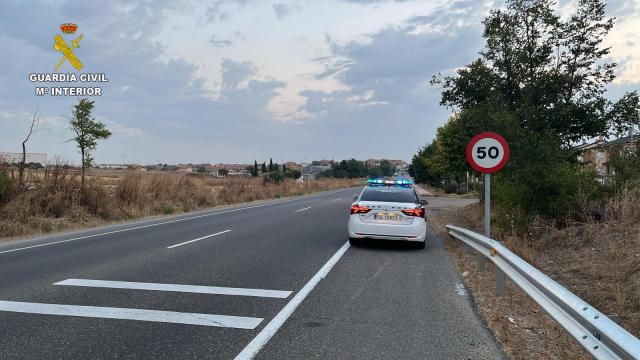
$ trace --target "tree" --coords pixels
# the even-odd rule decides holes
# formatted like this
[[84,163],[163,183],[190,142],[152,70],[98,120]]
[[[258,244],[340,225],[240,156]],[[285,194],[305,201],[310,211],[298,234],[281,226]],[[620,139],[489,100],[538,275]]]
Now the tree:
[[285,173],[287,172],[286,164],[284,162],[282,165],[282,172]]
[[24,171],[26,164],[26,144],[30,138],[33,133],[45,129],[37,129],[40,119],[38,114],[39,110],[36,110],[31,121],[31,125],[26,137],[22,142],[22,156],[19,168],[19,184],[20,188],[24,188]]
[[265,162],[263,162],[261,168],[261,173],[267,173],[267,168]]
[[103,123],[99,122],[91,115],[94,107],[94,101],[84,98],[79,100],[78,104],[74,105],[71,121],[70,120],[71,130],[75,133],[75,137],[71,140],[75,141],[81,155],[81,183],[84,188],[85,181],[85,169],[93,164],[93,160],[91,154],[97,145],[97,140],[102,139],[106,139],[111,136],[111,132],[107,129]]
[[258,165],[257,160],[254,160],[254,164],[253,169],[251,173],[254,177],[258,176]]
[[636,140],[633,144],[627,145],[619,145],[610,149],[610,154],[609,165],[612,169],[614,174],[611,184],[614,191],[621,191],[630,185],[640,186],[640,141]]
[[225,177],[229,174],[229,170],[227,169],[219,169],[218,171],[218,175]]
[[452,108],[465,109],[481,106],[491,106],[493,110],[512,112],[516,115],[517,125],[532,132],[550,134],[562,144],[567,145],[580,139],[604,134],[612,124],[605,115],[610,108],[611,102],[604,97],[605,85],[613,81],[615,64],[602,61],[611,49],[601,44],[613,25],[613,19],[604,17],[605,4],[599,0],[581,0],[577,2],[575,13],[565,21],[553,12],[554,1],[508,0],[506,4],[506,10],[492,10],[484,22],[485,50],[481,52],[481,58],[458,70],[457,75],[447,77],[435,76],[431,83],[443,86],[441,104]]
[[612,105],[611,110],[608,114],[609,120],[612,125],[612,132],[619,136],[624,135],[637,129],[640,125],[640,98],[637,93],[637,91],[633,91],[625,94],[622,98]]
[[392,176],[395,172],[395,169],[392,163],[388,160],[383,160],[381,161],[380,162],[380,169],[382,173],[383,176],[388,177]]
[[268,167],[268,171],[270,172],[274,171],[274,166],[272,158],[271,157],[269,163]]

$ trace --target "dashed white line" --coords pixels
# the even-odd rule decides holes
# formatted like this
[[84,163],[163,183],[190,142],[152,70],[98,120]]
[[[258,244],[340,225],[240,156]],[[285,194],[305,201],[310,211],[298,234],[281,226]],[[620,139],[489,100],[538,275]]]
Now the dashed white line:
[[180,246],[188,244],[205,239],[220,235],[231,231],[231,229],[229,229],[223,231],[205,236],[195,239],[183,242],[178,244],[172,245],[167,247],[168,249],[172,249]]
[[100,318],[157,322],[232,328],[245,329],[253,329],[261,323],[264,318],[242,317],[234,316],[191,313],[140,309],[85,306],[39,303],[4,301],[0,301],[0,311],[35,314],[69,316],[79,317]]
[[235,358],[235,360],[249,360],[253,358],[276,333],[282,326],[290,316],[320,281],[328,274],[333,267],[340,259],[349,248],[349,244],[347,241],[328,261],[305,285],[292,299],[259,333]]
[[301,212],[309,209],[312,207],[305,207],[307,208],[303,208],[295,211],[296,212]]
[[52,284],[55,285],[104,288],[123,289],[161,291],[173,292],[206,294],[221,295],[248,296],[252,297],[279,298],[283,299],[288,297],[292,291],[286,291],[262,289],[241,288],[221,287],[193,285],[186,285],[158,283],[126,282],[122,281],[91,280],[87,279],[68,279]]

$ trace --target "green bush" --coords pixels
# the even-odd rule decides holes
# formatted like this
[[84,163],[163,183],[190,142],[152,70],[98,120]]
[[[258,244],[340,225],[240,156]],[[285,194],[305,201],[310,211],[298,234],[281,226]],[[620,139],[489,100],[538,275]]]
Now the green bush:
[[[527,219],[536,215],[552,218],[564,219],[578,208],[578,199],[597,200],[604,195],[603,189],[598,183],[594,172],[588,168],[584,168],[578,164],[562,163],[555,164],[530,164],[526,171],[518,170],[502,174],[497,172],[492,183],[492,197],[500,215],[509,215],[510,219],[517,214]],[[537,171],[531,172],[531,167],[535,167]]]
[[9,179],[8,174],[4,171],[0,171],[0,197],[1,199],[6,192],[8,187]]
[[610,167],[614,170],[614,174],[609,185],[612,193],[618,192],[627,187],[640,187],[640,140],[632,147],[626,148],[619,146],[611,149],[611,156],[609,162]]
[[175,207],[171,204],[165,204],[163,205],[162,206],[162,213],[165,215],[169,215],[174,213],[175,211]]
[[301,174],[302,173],[298,170],[289,170],[284,173],[285,178],[286,177],[296,179],[300,178]]
[[264,184],[273,183],[280,183],[284,180],[284,176],[281,172],[277,171],[273,171],[263,175],[262,182],[264,186]]
[[444,193],[450,194],[457,193],[458,189],[458,183],[454,181],[452,181],[445,184],[444,183],[443,190],[446,192]]

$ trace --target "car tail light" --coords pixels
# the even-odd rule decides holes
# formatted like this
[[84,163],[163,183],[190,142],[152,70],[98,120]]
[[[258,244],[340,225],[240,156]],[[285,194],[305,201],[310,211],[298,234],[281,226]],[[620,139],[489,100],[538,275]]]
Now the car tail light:
[[361,214],[369,212],[371,209],[368,208],[364,206],[356,205],[352,205],[351,208],[351,214]]
[[413,208],[415,209],[402,210],[403,213],[410,216],[423,217],[425,216],[425,211],[424,209],[420,207]]

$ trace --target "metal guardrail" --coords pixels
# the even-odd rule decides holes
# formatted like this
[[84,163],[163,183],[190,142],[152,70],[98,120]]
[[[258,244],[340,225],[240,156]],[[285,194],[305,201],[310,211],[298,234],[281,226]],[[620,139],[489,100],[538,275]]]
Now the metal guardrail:
[[632,335],[613,321],[586,302],[507,249],[497,241],[463,228],[447,225],[448,232],[452,236],[460,240],[483,256],[493,262],[497,268],[507,276],[538,304],[561,326],[574,337],[583,348],[595,359],[640,359],[640,340]]

